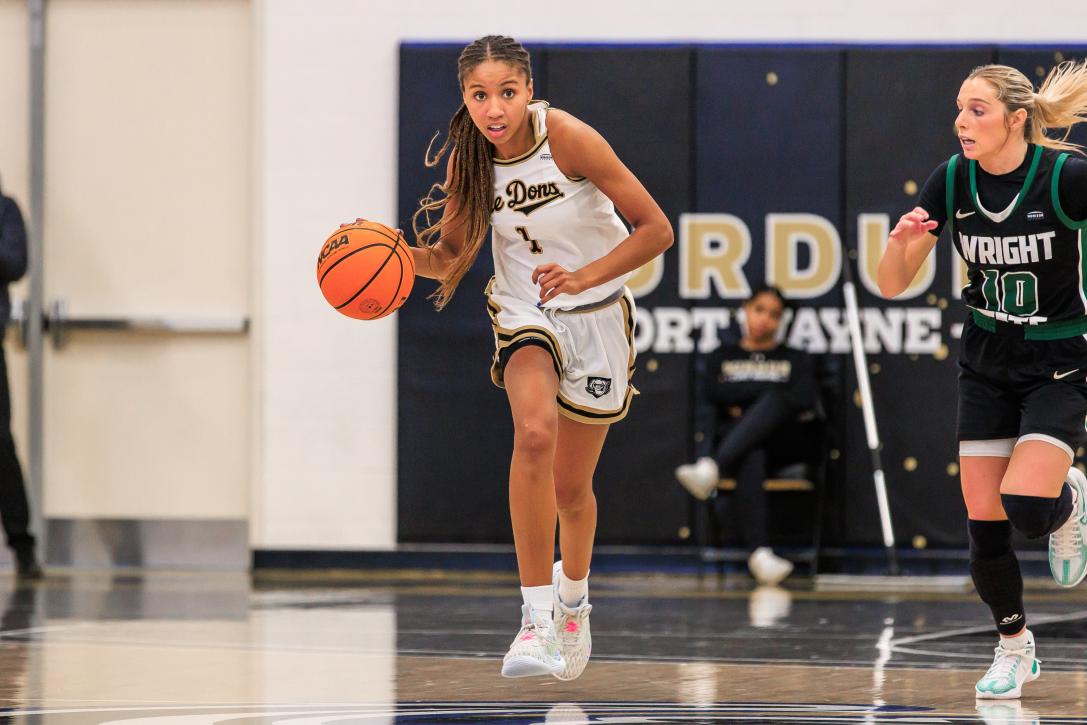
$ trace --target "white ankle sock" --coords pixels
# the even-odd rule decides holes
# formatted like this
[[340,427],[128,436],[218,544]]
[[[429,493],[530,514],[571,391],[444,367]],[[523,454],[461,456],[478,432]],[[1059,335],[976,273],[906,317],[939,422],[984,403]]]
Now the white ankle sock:
[[565,571],[561,571],[559,578],[559,589],[558,593],[562,603],[568,607],[574,607],[580,604],[583,598],[587,597],[588,587],[588,574],[585,578],[578,580],[574,580],[570,579],[566,576]]
[[524,603],[529,605],[532,610],[540,611],[553,612],[553,598],[554,594],[552,585],[528,587],[522,586],[521,591]]
[[1024,629],[1021,633],[1013,637],[1001,637],[1001,644],[1004,649],[1013,651],[1024,648],[1029,642],[1029,636],[1028,631]]

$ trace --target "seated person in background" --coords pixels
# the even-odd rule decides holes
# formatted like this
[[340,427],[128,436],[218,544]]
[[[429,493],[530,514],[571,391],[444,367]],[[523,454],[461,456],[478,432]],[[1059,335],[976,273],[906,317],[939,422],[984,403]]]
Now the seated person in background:
[[807,353],[784,346],[777,338],[787,303],[781,291],[771,285],[756,288],[743,306],[742,336],[738,343],[721,345],[699,365],[696,380],[696,430],[701,456],[696,463],[678,466],[675,477],[694,496],[703,501],[716,494],[719,479],[724,475],[736,478],[735,504],[743,545],[751,552],[748,558],[749,569],[759,584],[776,584],[792,573],[792,563],[778,556],[766,544],[766,495],[763,485],[768,470],[807,459],[811,440],[804,435],[804,422],[813,420],[818,394],[813,360]]

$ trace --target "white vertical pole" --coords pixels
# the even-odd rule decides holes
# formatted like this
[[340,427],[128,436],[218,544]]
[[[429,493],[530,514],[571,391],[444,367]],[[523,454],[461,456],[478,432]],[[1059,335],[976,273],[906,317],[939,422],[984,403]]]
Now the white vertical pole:
[[855,285],[847,271],[847,278],[843,286],[848,325],[855,369],[860,395],[867,442],[870,453],[873,470],[873,477],[882,530],[884,545],[887,550],[889,567],[892,574],[899,573],[895,551],[895,543],[884,474],[879,450],[880,442],[876,423],[869,379],[867,361],[860,326],[858,304]]

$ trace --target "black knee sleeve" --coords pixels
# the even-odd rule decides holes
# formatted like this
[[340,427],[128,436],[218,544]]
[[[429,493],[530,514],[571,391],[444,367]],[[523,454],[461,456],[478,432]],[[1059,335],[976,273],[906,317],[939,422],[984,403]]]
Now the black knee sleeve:
[[990,607],[998,632],[1007,635],[1015,635],[1025,626],[1025,612],[1023,604],[1023,583],[1018,561],[1011,547],[1011,524],[1007,521],[982,521],[968,520],[970,542],[970,573],[979,597]]
[[1028,538],[1038,538],[1049,534],[1061,527],[1067,520],[1072,511],[1072,488],[1065,482],[1059,497],[1053,498],[1008,494],[1000,494],[1004,510],[1012,524]]
[[993,559],[1012,551],[1012,533],[1010,521],[983,521],[970,519],[968,523],[971,562],[977,559]]

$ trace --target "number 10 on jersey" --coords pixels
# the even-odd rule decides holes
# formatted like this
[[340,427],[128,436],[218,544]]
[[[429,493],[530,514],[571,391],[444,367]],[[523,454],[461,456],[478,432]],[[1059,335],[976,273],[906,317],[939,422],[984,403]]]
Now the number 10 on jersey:
[[1033,273],[1024,271],[1011,271],[1002,273],[997,270],[980,270],[984,278],[982,290],[988,309],[1001,311],[1019,317],[1028,317],[1037,313],[1039,309],[1037,283],[1037,278]]
[[542,254],[543,250],[538,241],[531,238],[525,226],[518,226],[514,229],[522,236],[524,240],[530,244],[530,252],[533,254]]

